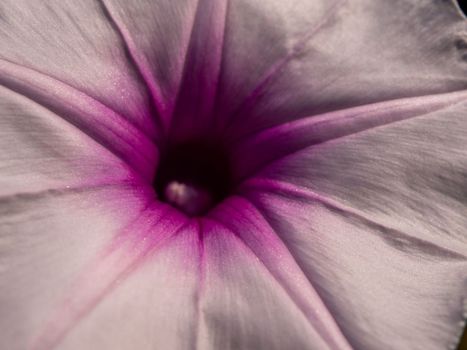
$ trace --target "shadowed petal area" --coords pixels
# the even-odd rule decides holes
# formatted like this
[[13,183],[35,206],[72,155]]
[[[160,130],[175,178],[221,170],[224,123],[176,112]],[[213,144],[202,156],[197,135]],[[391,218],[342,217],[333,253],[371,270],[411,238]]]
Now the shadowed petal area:
[[415,118],[451,107],[459,103],[465,103],[467,99],[467,90],[456,92],[400,99],[371,104],[308,117],[282,124],[237,140],[232,146],[233,161],[235,171],[234,178],[241,179],[250,176],[269,163],[296,152],[325,142],[334,140],[375,128],[382,128],[389,124],[403,121],[407,119]]
[[197,11],[184,66],[183,77],[177,99],[176,107],[171,125],[170,135],[171,139],[186,139],[198,134],[202,134],[213,129],[215,105],[218,91],[224,46],[227,16],[230,5],[228,0],[215,1],[211,0],[200,0]]
[[[305,39],[321,27],[323,19],[330,15],[332,9],[339,1],[330,3],[317,1],[296,1],[286,2],[279,0],[256,1],[244,0],[229,1],[225,0],[210,0],[154,1],[140,0],[132,2],[117,0],[104,0],[103,3],[122,34],[133,59],[151,90],[158,90],[156,98],[160,95],[163,109],[162,117],[164,125],[168,125],[179,91],[182,98],[191,100],[194,110],[194,120],[198,117],[207,117],[206,113],[215,107],[215,117],[219,119],[219,124],[223,126],[230,115],[255,88],[258,82],[275,70],[275,67],[299,47]],[[197,95],[202,92],[204,96],[199,100]],[[186,91],[180,91],[182,83]]]
[[220,130],[235,120],[241,123],[246,122],[257,101],[263,94],[263,89],[270,84],[276,75],[280,72],[294,59],[300,55],[305,43],[318,33],[344,2],[340,0],[330,1],[317,1],[245,0],[230,1],[224,38],[224,50],[221,73],[219,82],[218,101],[216,112],[217,126]]
[[177,1],[167,0],[157,1],[139,0],[130,2],[125,0],[101,0],[111,20],[121,34],[130,53],[132,59],[151,93],[153,101],[156,105],[162,126],[168,128],[175,104],[176,97],[180,87],[184,67],[187,58],[190,39],[194,30],[195,19],[199,3],[221,4],[225,1],[197,0],[183,0]]
[[[123,41],[108,19],[104,10],[99,2],[92,0],[75,1],[71,0],[56,0],[44,2],[5,0],[0,3],[0,61],[5,60],[46,75],[80,91],[123,116],[131,123],[144,130],[150,135],[156,135],[155,124],[145,86],[141,83],[140,75],[128,59]],[[51,84],[43,88],[47,91],[55,86]],[[9,74],[13,80],[14,75]]]
[[[464,47],[467,40],[467,22],[452,1],[419,1],[398,0],[394,2],[367,0],[343,2],[332,8],[330,14],[320,28],[295,51],[292,58],[269,78],[267,84],[261,84],[262,78],[256,79],[259,88],[250,104],[246,103],[232,115],[232,121],[226,131],[233,138],[285,122],[329,111],[398,98],[427,95],[467,89],[467,64]],[[250,71],[244,66],[251,65],[250,59],[235,56],[237,69],[229,69],[230,72]],[[304,11],[303,16],[313,16],[311,11]],[[300,14],[293,13],[291,19],[301,18]],[[259,12],[267,13],[266,4]],[[233,26],[232,31],[238,31],[240,26]],[[309,1],[316,6],[317,1]],[[302,10],[298,4],[295,9]]]

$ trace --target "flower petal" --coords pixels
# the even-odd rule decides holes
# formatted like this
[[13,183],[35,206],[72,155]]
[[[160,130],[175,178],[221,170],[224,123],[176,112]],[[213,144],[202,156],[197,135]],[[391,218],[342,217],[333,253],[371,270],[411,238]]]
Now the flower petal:
[[[76,90],[94,101],[107,107],[150,135],[154,135],[156,131],[154,117],[151,113],[150,102],[139,75],[127,58],[124,43],[118,33],[113,27],[100,3],[94,0],[74,1],[70,0],[32,3],[28,1],[4,0],[0,5],[0,62],[16,64],[17,72],[23,72],[32,78],[38,75],[48,77],[47,83],[38,88],[47,94],[50,90],[62,97],[63,103],[74,103],[68,100],[68,92]],[[24,77],[17,76],[15,72],[0,70],[0,82],[4,85],[11,86],[20,81],[24,81]]]
[[[437,2],[400,0],[395,2],[364,0],[343,2],[332,8],[329,16],[320,16],[325,22],[305,42],[290,51],[290,56],[280,69],[273,70],[273,74],[257,79],[257,86],[232,116],[233,120],[227,132],[234,137],[288,121],[333,110],[393,99],[443,93],[467,88],[467,63],[465,59],[467,36],[467,21],[452,1],[441,1]],[[238,68],[230,71],[238,73],[249,70],[245,66],[252,62],[236,56]],[[291,18],[301,18],[301,4],[297,6]],[[275,45],[266,39],[262,45]],[[261,54],[254,60],[261,61]],[[267,76],[267,82],[262,84]],[[240,29],[233,27],[233,31]]]
[[[127,242],[117,247],[104,259],[97,261],[94,269],[87,271],[88,275],[78,283],[86,283],[71,291],[72,303],[76,302],[76,309],[60,309],[55,322],[49,325],[37,349],[49,349],[49,345],[56,339],[61,339],[59,349],[158,349],[167,348],[180,350],[190,348],[196,341],[197,300],[199,280],[199,264],[198,235],[195,226],[185,226],[177,230],[173,224],[178,219],[169,214],[165,223],[159,222],[149,230],[146,240],[130,240],[137,245],[136,249],[128,250]],[[149,216],[140,223],[144,226],[152,220]],[[134,230],[133,224],[129,229]]]
[[142,193],[127,185],[109,185],[103,186],[40,192],[36,194],[12,196],[0,199],[0,306],[2,313],[0,320],[0,347],[7,349],[32,349],[36,338],[40,335],[67,288],[72,285],[77,274],[105,247],[114,239],[116,234],[138,216],[147,204],[147,193]]
[[358,349],[438,349],[455,344],[461,332],[465,307],[467,276],[466,202],[467,156],[465,149],[467,130],[467,103],[461,102],[441,109],[381,126],[369,127],[354,134],[342,135],[303,149],[274,162],[254,178],[244,184],[245,195],[255,203],[269,220],[337,320],[339,325],[353,346]]
[[111,20],[119,31],[128,49],[130,55],[151,93],[164,128],[168,127],[182,79],[182,75],[197,11],[198,1],[192,0],[170,1],[171,0],[153,1],[141,0],[129,2],[122,0],[103,0],[102,2]]
[[[263,256],[258,258],[255,253],[235,233],[219,222],[207,219],[202,221],[203,242],[202,285],[200,295],[200,316],[197,348],[205,349],[347,349],[345,341],[338,338],[329,338],[314,327],[321,322],[327,322],[319,319],[321,308],[302,310],[299,302],[295,300],[297,289],[290,294],[289,286],[283,286],[276,276],[281,267],[262,262]],[[256,234],[254,227],[238,216],[243,221],[239,225],[242,234]],[[283,272],[290,267],[287,260],[279,255],[273,261],[279,264],[284,263]],[[288,272],[290,280],[287,282],[300,284],[300,275],[295,275],[293,270]],[[272,259],[273,253],[267,258]],[[263,236],[255,238],[261,240]],[[270,271],[271,266],[274,270]]]
[[364,130],[354,134],[346,135],[300,150],[272,163],[257,176],[291,183],[308,189],[360,212],[365,216],[380,223],[429,241],[437,245],[464,254],[467,250],[467,239],[465,233],[467,218],[464,214],[466,207],[466,184],[467,155],[465,148],[467,133],[467,102],[461,102],[454,105],[409,119]]
[[[0,87],[0,147],[2,151],[0,158],[0,196],[12,196],[43,191],[95,186],[137,181],[141,176],[133,168],[141,169],[142,175],[148,176],[155,170],[149,167],[149,163],[154,162],[156,153],[154,149],[152,162],[146,157],[151,155],[137,156],[135,146],[150,145],[143,139],[128,137],[129,130],[116,123],[110,126],[112,119],[101,119],[103,124],[95,124],[94,129],[81,130],[45,107],[11,90]],[[85,118],[92,119],[91,115],[81,111],[74,111],[78,117],[85,114]],[[67,117],[75,118],[70,109]],[[122,138],[117,138],[118,132]]]
[[240,179],[245,178],[259,171],[269,163],[293,153],[330,140],[341,138],[373,128],[380,128],[390,124],[403,121],[407,119],[416,118],[448,108],[467,101],[467,90],[455,92],[392,100],[311,116],[275,126],[239,139],[232,146],[232,161],[235,165],[235,178]]
[[[12,90],[0,86],[0,147],[2,151],[0,159],[0,302],[2,313],[0,320],[0,347],[11,349],[31,348],[51,314],[78,273],[92,258],[113,240],[119,231],[139,214],[155,198],[152,190],[145,187],[140,174],[134,170],[147,170],[146,175],[155,170],[148,170],[148,164],[153,165],[154,160],[147,159],[148,155],[138,156],[134,152],[140,149],[146,139],[137,137],[134,145],[127,129],[111,118],[103,118],[90,130],[80,129],[71,122],[75,117],[87,120],[97,117],[89,113],[83,113],[87,106],[77,110],[71,109],[66,115],[68,120],[57,115],[54,111]],[[1,67],[12,67],[1,62]],[[50,107],[56,102],[51,99]]]
[[467,257],[398,231],[366,220],[343,209],[338,209],[317,199],[313,202],[310,198],[300,197],[303,193],[295,188],[291,192],[276,189],[276,193],[258,191],[249,193],[288,248],[335,318],[345,336],[355,349],[394,349],[435,350],[456,346],[465,324],[463,313],[466,307]]
[[[343,0],[327,1],[305,1],[295,0],[286,2],[278,0],[239,0],[230,2],[224,38],[224,50],[221,73],[219,84],[218,108],[216,112],[220,129],[232,135],[237,134],[231,130],[223,130],[233,122],[245,123],[252,117],[251,110],[255,110],[255,105],[262,100],[263,90],[268,87],[275,78],[296,56],[301,54],[305,44],[320,32],[337,10],[343,4]],[[283,100],[279,96],[274,96],[278,103]]]

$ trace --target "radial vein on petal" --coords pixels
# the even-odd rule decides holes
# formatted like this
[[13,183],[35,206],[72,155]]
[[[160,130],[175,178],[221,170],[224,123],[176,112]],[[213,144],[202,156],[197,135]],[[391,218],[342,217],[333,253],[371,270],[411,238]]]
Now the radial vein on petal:
[[103,8],[109,19],[114,25],[122,39],[124,45],[129,54],[132,62],[141,76],[147,88],[150,93],[158,115],[161,118],[157,120],[164,128],[167,127],[168,120],[168,116],[171,107],[169,105],[164,99],[161,88],[157,83],[152,74],[149,64],[144,56],[138,52],[138,48],[136,46],[128,29],[118,20],[118,16],[116,12],[107,0],[100,0]]
[[172,112],[169,118],[167,128],[169,131],[172,126],[173,112],[175,108],[176,102],[178,99],[184,76],[185,68],[187,61],[192,36],[195,29],[196,22],[196,18],[199,10],[201,0],[196,0],[196,4],[191,21],[190,29],[187,31],[186,36],[185,44],[181,53],[179,56],[179,64],[183,67],[180,71],[180,75],[179,75],[175,93],[173,99],[173,105]]
[[[75,127],[79,132],[86,135],[96,142],[103,146],[126,163],[144,177],[148,177],[151,172],[155,161],[154,157],[158,151],[157,146],[144,132],[137,128],[125,118],[100,102],[77,89],[61,81],[37,71],[5,60],[0,58],[0,72],[3,72],[0,82],[4,87],[42,106],[64,121]],[[127,151],[131,151],[132,157],[128,157]]]
[[240,115],[245,108],[249,108],[258,96],[272,79],[283,71],[287,64],[302,53],[306,45],[321,29],[326,23],[347,0],[336,0],[330,7],[316,25],[302,35],[294,46],[289,50],[288,54],[273,64],[259,80],[251,90],[251,91],[235,110],[226,119],[227,121],[224,126],[225,130],[233,123],[236,116]]
[[193,350],[201,349],[201,338],[200,340],[202,313],[202,302],[203,294],[205,286],[205,264],[206,262],[204,254],[205,246],[204,248],[202,219],[198,219],[200,220],[196,220],[196,224],[198,232],[199,256],[199,276],[196,297],[196,320],[195,339],[193,343]]
[[[376,234],[388,244],[394,246],[400,241],[407,241],[415,247],[431,256],[438,256],[448,260],[459,261],[467,261],[467,256],[436,244],[432,242],[419,238],[370,218],[363,213],[357,210],[342,204],[321,194],[294,184],[282,181],[259,178],[255,178],[242,183],[242,189],[245,193],[243,195],[249,198],[248,193],[251,189],[256,190],[263,189],[276,194],[291,196],[311,201],[318,202],[330,210],[339,212],[352,217],[361,222],[364,222],[367,226],[374,227]],[[264,214],[261,215],[267,220]],[[257,207],[258,211],[263,212]]]
[[128,185],[128,182],[119,181],[114,183],[106,182],[91,184],[80,186],[70,186],[59,188],[49,188],[37,191],[31,192],[18,192],[6,195],[0,196],[0,206],[6,205],[8,203],[12,201],[28,201],[47,196],[55,196],[73,194],[89,191],[97,190],[114,187],[118,187]]
[[[467,90],[460,90],[451,92],[411,97],[407,97],[367,104],[315,115],[308,116],[281,124],[258,130],[250,134],[243,135],[232,142],[236,144],[258,138],[266,138],[271,135],[277,136],[277,133],[291,132],[311,126],[315,128],[319,126],[334,128],[341,125],[332,124],[337,122],[342,123],[348,122],[353,123],[360,120],[369,121],[374,121],[366,128],[358,128],[354,131],[355,127],[349,132],[344,129],[342,135],[334,138],[338,138],[351,135],[355,133],[365,131],[372,128],[385,125],[426,114],[448,107],[467,100]],[[377,117],[384,117],[386,112],[396,112],[409,113],[406,117],[392,115],[392,117],[379,121]]]
[[[252,149],[259,153],[254,159],[255,164],[240,170],[240,176],[244,179],[258,173],[272,163],[283,160],[317,145],[369,131],[376,128],[381,128],[396,123],[424,116],[430,113],[442,110],[467,101],[467,90],[426,96],[399,99],[346,109],[309,117],[272,127],[238,140],[234,146],[237,151],[233,152],[240,155],[247,149]],[[262,148],[269,149],[271,144],[278,144],[285,140],[285,146],[275,152],[261,152]]]
[[[118,112],[113,108],[98,100],[94,97],[62,80],[44,73],[33,68],[27,67],[17,63],[12,62],[4,58],[0,58],[0,72],[2,71],[7,74],[0,81],[4,86],[9,85],[9,82],[13,83],[15,78],[22,81],[24,76],[30,76],[37,75],[37,78],[46,80],[53,85],[54,83],[61,88],[65,88],[70,92],[81,96],[84,100],[88,100],[93,104],[99,105],[99,107],[106,111],[114,117],[118,119],[120,123],[129,129],[132,133],[137,132],[144,136],[148,140],[152,142],[154,136],[147,134],[145,129],[140,128]],[[15,77],[15,71],[18,72],[22,70],[25,75],[21,74]],[[45,86],[43,90],[47,90]]]
[[[312,294],[312,302],[308,300],[298,292],[294,291],[296,288],[287,281],[290,276],[281,276],[281,272],[274,272],[270,265],[261,254],[257,251],[240,235],[236,233],[234,228],[230,228],[228,223],[217,217],[210,216],[209,219],[216,222],[234,235],[251,254],[259,260],[265,269],[284,291],[291,301],[304,316],[310,325],[320,336],[324,342],[328,344],[330,349],[352,350],[352,348],[345,336],[342,332],[335,319],[309,280],[305,275],[294,257],[277,234],[274,231],[262,213],[247,197],[237,194],[237,197],[249,203],[250,208],[256,212],[267,227],[267,235],[282,247],[284,253],[290,257],[296,271],[308,285],[308,293]],[[261,228],[257,228],[257,232],[265,232]],[[276,268],[281,269],[283,261]],[[307,305],[311,303],[316,303],[311,307]],[[284,254],[281,258],[285,259]]]
[[[198,0],[197,6],[190,38],[184,60],[182,79],[176,97],[176,104],[177,112],[185,107],[192,104],[189,117],[199,119],[198,123],[212,124],[215,113],[216,105],[221,75],[221,71],[224,49],[225,36],[229,2],[228,0],[215,1],[211,0]],[[171,118],[171,129],[179,127],[179,121]],[[187,103],[186,100],[187,96],[191,98]],[[180,117],[176,112],[175,117]],[[185,117],[182,112],[181,118]],[[208,118],[201,120],[199,118]]]
[[[169,223],[172,229],[162,230],[158,236],[151,235],[153,229],[168,215],[165,211],[155,219],[150,206],[143,210],[138,218],[127,226],[95,259],[85,266],[59,304],[56,310],[32,345],[32,350],[48,350],[56,348],[71,331],[109,294],[124,280],[128,278],[140,265],[146,257],[166,243],[185,227],[186,222],[176,225]],[[130,233],[138,230],[134,228],[136,223],[140,223],[144,226],[148,226],[145,237],[135,237]],[[153,224],[148,224],[148,220],[153,220]]]
[[[221,77],[222,79],[223,60],[225,52],[225,48],[227,29],[227,24],[228,16],[229,12],[230,0],[225,0],[225,5],[224,9],[222,34],[220,42],[220,47],[218,61],[218,68],[216,74],[216,82],[214,90],[215,90],[215,95],[213,98],[213,104],[212,102],[213,108],[212,113],[216,116],[216,111],[218,100],[220,87]],[[213,121],[218,123],[218,120]]]

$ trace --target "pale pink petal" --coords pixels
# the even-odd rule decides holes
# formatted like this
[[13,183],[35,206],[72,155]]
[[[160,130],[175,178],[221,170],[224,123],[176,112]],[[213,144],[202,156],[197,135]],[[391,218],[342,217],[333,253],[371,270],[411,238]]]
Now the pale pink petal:
[[419,118],[425,115],[453,107],[457,104],[467,103],[467,90],[392,100],[310,116],[275,126],[239,139],[232,146],[232,160],[234,164],[235,178],[241,179],[251,176],[272,162],[295,152],[335,139],[341,138],[373,128],[383,128],[387,125],[413,118]]
[[[272,70],[271,76],[267,74],[263,78],[269,77],[264,84],[258,83],[264,80],[254,78],[258,85],[230,118],[232,122],[226,130],[232,138],[284,122],[339,109],[388,100],[456,91],[467,88],[467,66],[465,51],[467,36],[467,21],[453,1],[414,1],[356,0],[335,2],[319,1],[301,1],[291,2],[292,13],[287,13],[290,20],[301,24],[301,18],[313,18],[317,15],[323,22],[302,44],[289,49],[289,55],[280,55],[275,59],[280,68]],[[230,65],[226,71],[243,76],[240,72],[249,72],[255,68],[253,62],[271,62],[261,59],[269,54],[262,47],[268,43],[270,47],[277,48],[283,42],[276,37],[272,40],[266,36],[261,46],[262,54],[256,53],[226,55],[235,61],[235,70]],[[258,13],[267,13],[264,20],[274,22],[274,10],[269,9],[270,2],[262,2]],[[231,32],[244,31],[244,37],[249,37],[247,26],[233,25]],[[298,36],[292,31],[278,30],[290,41]],[[328,8],[330,12],[326,16],[322,11],[304,8],[310,3],[315,9],[320,6]],[[244,52],[240,40],[235,47],[240,53]],[[248,12],[244,11],[242,17],[246,21]],[[286,57],[288,62],[280,65]],[[235,103],[236,99],[231,99],[231,103]]]
[[208,219],[202,221],[203,232],[202,275],[200,295],[198,334],[197,343],[192,345],[202,349],[346,349],[330,343],[317,331],[307,315],[289,292],[269,269],[241,239],[224,226]]
[[[156,116],[151,109],[152,104],[139,73],[127,56],[127,50],[124,41],[109,20],[105,10],[99,1],[89,0],[78,1],[70,0],[60,0],[32,2],[25,0],[4,0],[0,5],[0,84],[19,90],[26,96],[35,98],[35,90],[45,94],[52,92],[65,103],[71,94],[81,93],[89,101],[103,105],[150,135],[156,135]],[[34,90],[25,91],[18,89],[18,84],[28,84],[28,79],[41,80]],[[8,63],[14,65],[14,69],[3,66]],[[69,101],[72,105],[77,102]]]
[[[241,0],[230,2],[224,38],[224,50],[221,74],[219,82],[218,103],[216,113],[217,122],[215,127],[231,137],[235,137],[233,129],[239,127],[238,123],[247,128],[251,126],[249,119],[255,116],[256,105],[263,95],[264,91],[289,64],[301,55],[305,45],[327,25],[329,20],[334,17],[337,10],[345,3],[341,0],[329,1],[288,1],[272,0],[262,1]],[[273,96],[272,100],[279,101],[281,96]]]
[[4,197],[0,199],[0,275],[0,348],[15,350],[32,349],[36,340],[43,332],[54,312],[63,300],[64,292],[74,284],[76,278],[89,263],[116,238],[117,234],[133,221],[147,206],[147,193],[127,185],[102,185],[98,187],[86,187],[74,189],[54,190]]
[[131,59],[149,90],[162,127],[168,128],[181,82],[185,63],[198,9],[198,3],[207,2],[203,0],[189,0],[173,1],[169,0],[155,1],[140,0],[131,2],[123,0],[103,0],[102,2],[109,19],[121,36],[124,41]]
[[[77,319],[66,309],[59,309],[57,322],[67,320],[68,328],[59,328],[59,332],[53,334],[53,328],[47,328],[42,346],[35,349],[48,349],[47,341],[53,341],[54,337],[62,337],[58,349],[175,349],[189,349],[196,343],[197,331],[197,303],[199,283],[199,266],[198,231],[195,224],[177,228],[169,222],[164,223],[160,222],[149,229],[145,240],[132,240],[138,248],[128,250],[128,246],[121,244],[109,253],[109,257],[96,262],[97,269],[85,271],[91,278],[86,279],[91,285],[80,285],[81,289],[72,291],[70,296],[77,306],[76,311],[81,310],[83,314]],[[82,293],[87,290],[91,292],[86,296]],[[99,277],[97,270],[103,274]]]
[[436,349],[449,347],[457,342],[465,322],[467,290],[466,185],[467,154],[465,149],[467,130],[467,105],[463,101],[407,119],[377,126],[371,123],[352,134],[330,134],[322,141],[283,157],[272,163],[253,178],[245,182],[242,191],[257,206],[286,245],[335,318],[351,345],[358,349]]
[[[154,164],[157,158],[157,153],[154,145],[136,131],[131,134],[131,129],[112,115],[95,113],[85,105],[80,108],[71,108],[65,103],[57,102],[57,106],[67,109],[66,117],[62,118],[51,110],[16,92],[3,87],[0,87],[0,162],[0,196],[11,196],[34,193],[42,191],[86,187],[138,181],[142,178],[151,176],[154,171]],[[79,129],[73,121],[81,119],[95,126],[88,129]],[[140,148],[145,148],[148,153],[140,152]],[[100,123],[95,122],[95,118],[100,118]]]
[[415,238],[411,235],[362,217],[348,209],[337,206],[309,193],[308,189],[300,190],[290,185],[282,187],[275,183],[276,190],[256,190],[249,194],[288,248],[311,283],[316,289],[343,332],[354,349],[403,349],[426,350],[447,349],[456,345],[465,324],[467,275],[467,256],[437,246],[430,242]]

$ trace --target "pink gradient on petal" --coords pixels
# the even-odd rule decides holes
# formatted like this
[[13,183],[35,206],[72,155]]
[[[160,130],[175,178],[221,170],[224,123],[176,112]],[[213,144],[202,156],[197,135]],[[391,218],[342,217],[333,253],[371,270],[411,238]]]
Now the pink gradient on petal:
[[235,166],[235,178],[241,178],[250,175],[269,163],[316,144],[340,138],[367,130],[427,114],[462,102],[467,100],[467,91],[462,91],[401,99],[371,104],[323,114],[301,119],[269,128],[236,141],[233,146],[233,162]]
[[[413,249],[416,247],[421,250],[443,257],[448,260],[457,260],[461,261],[467,259],[467,254],[446,248],[429,241],[401,231],[392,227],[386,223],[379,223],[358,210],[343,204],[335,200],[322,195],[311,190],[294,184],[281,181],[264,178],[253,178],[243,183],[239,190],[243,194],[247,197],[256,199],[258,191],[263,191],[267,193],[279,193],[290,198],[291,202],[297,199],[305,200],[310,203],[317,202],[330,209],[341,213],[345,216],[351,216],[361,221],[365,222],[372,227],[379,228],[381,232],[387,233],[384,235],[380,235],[382,239],[390,244],[395,245],[398,241],[399,245],[399,249],[403,250],[404,246],[403,242],[411,243]],[[379,231],[375,230],[375,235],[379,235]],[[388,231],[392,234],[387,235]]]
[[56,347],[81,319],[91,312],[98,303],[144,262],[145,258],[154,253],[183,228],[188,222],[186,217],[164,204],[154,203],[145,209],[138,218],[117,235],[111,243],[82,270],[68,290],[45,326],[31,346],[32,350],[46,350]]
[[[125,162],[143,177],[148,180],[152,179],[159,154],[154,141],[146,133],[139,129],[123,116],[84,93],[65,83],[34,70],[5,60],[0,58],[0,81],[14,91],[20,90],[22,94],[50,109],[76,128],[76,130],[87,135],[95,141],[105,147],[117,157]],[[65,105],[62,101],[66,101]]]
[[311,325],[315,328],[325,342],[332,349],[352,349],[343,335],[332,316],[313,287],[307,279],[284,244],[258,210],[248,199],[237,196],[232,196],[209,214],[208,218],[212,219],[229,230],[234,235],[241,239],[258,258],[286,291],[297,306],[306,316]]
[[102,3],[110,17],[115,24],[123,39],[128,49],[130,55],[150,92],[154,104],[163,127],[167,127],[168,120],[168,116],[172,113],[170,104],[166,102],[162,95],[161,89],[154,78],[149,67],[149,63],[144,55],[139,52],[131,35],[127,28],[122,25],[116,15],[116,12],[108,1],[102,0]]
[[[343,333],[355,349],[412,348],[437,349],[456,339],[462,331],[462,303],[464,299],[466,256],[424,240],[411,236],[411,232],[401,232],[351,209],[304,188],[284,182],[258,179],[250,182],[242,191],[265,216],[279,237],[288,248],[297,263],[321,296],[328,309],[334,316]],[[386,316],[380,317],[383,310]]]
[[170,130],[171,137],[177,140],[185,140],[207,132],[212,128],[215,116],[215,108],[222,63],[223,48],[226,28],[226,19],[229,3],[228,1],[211,1],[199,0],[198,6],[185,62],[184,72],[177,98],[177,102]]
[[[264,75],[259,78],[257,83],[251,91],[245,98],[238,108],[224,120],[222,126],[226,129],[232,128],[233,122],[238,122],[237,118],[242,117],[242,115],[249,112],[257,102],[263,91],[277,75],[279,75],[290,62],[292,60],[303,53],[307,42],[319,31],[336,12],[338,8],[344,4],[347,0],[338,0],[333,2],[321,17],[314,25],[301,35],[295,44],[286,55],[273,64],[269,68]],[[240,121],[240,124],[235,125],[235,127],[243,129],[244,125]],[[234,135],[238,134],[238,130],[232,134]]]

